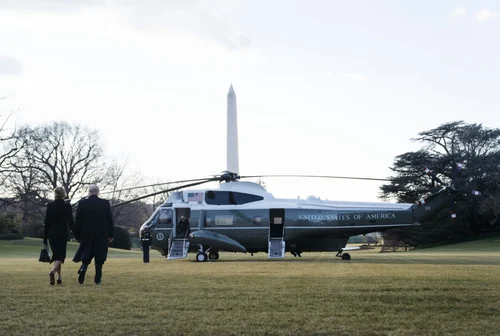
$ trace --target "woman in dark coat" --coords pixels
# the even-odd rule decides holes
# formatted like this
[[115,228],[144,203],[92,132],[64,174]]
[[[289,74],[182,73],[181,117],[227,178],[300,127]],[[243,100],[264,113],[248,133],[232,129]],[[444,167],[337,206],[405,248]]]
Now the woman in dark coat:
[[47,239],[48,239],[52,253],[52,257],[50,263],[55,262],[52,270],[49,274],[50,280],[50,284],[54,286],[55,280],[55,273],[59,274],[58,275],[57,283],[61,285],[62,281],[61,267],[66,257],[66,252],[68,237],[68,226],[73,231],[74,222],[73,217],[72,208],[70,204],[65,202],[64,199],[66,195],[64,188],[60,187],[56,187],[54,191],[55,200],[48,204],[46,214],[44,225],[44,239],[43,243],[47,246]]

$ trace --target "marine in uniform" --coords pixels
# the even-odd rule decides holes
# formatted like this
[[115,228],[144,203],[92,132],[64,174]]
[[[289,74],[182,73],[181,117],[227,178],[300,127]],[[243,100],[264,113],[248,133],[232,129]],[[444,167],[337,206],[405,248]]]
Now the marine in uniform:
[[143,253],[143,262],[145,263],[149,263],[150,255],[151,237],[151,233],[149,229],[145,229],[141,231],[140,240],[141,238],[141,246]]

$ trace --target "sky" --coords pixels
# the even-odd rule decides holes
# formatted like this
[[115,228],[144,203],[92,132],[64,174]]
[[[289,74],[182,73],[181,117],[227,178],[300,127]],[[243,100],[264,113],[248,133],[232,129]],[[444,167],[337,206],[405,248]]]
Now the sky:
[[[240,169],[242,175],[273,174],[307,174],[387,178],[396,156],[422,146],[410,140],[421,132],[458,119],[492,128],[500,127],[500,1],[387,1],[201,0],[60,0],[0,0],[0,96],[5,96],[0,107],[3,111],[17,110],[16,123],[34,125],[55,121],[77,123],[100,131],[108,155],[127,158],[129,171],[139,171],[146,179],[164,181],[212,176],[226,169],[226,96],[231,83],[237,95]],[[312,195],[331,200],[378,201],[380,182],[278,178],[265,178],[266,187],[275,197],[296,198]]]

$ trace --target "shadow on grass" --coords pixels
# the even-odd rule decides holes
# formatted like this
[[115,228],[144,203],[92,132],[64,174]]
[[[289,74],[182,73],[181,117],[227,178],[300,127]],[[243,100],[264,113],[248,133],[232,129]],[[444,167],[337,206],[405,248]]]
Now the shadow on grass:
[[[500,265],[500,258],[497,256],[482,257],[475,258],[472,254],[469,258],[460,257],[458,258],[449,257],[451,258],[428,257],[414,258],[401,257],[397,258],[358,258],[352,257],[353,259],[346,261],[336,257],[331,257],[327,256],[319,258],[313,257],[305,258],[283,259],[278,260],[274,259],[265,259],[261,257],[255,259],[237,258],[226,259],[222,258],[218,260],[209,260],[203,263],[279,263],[287,263],[291,264],[302,263],[316,263],[338,265],[361,264],[390,264],[399,265],[403,264],[410,265],[414,264],[431,265]],[[183,260],[164,260],[169,263],[178,262],[200,263],[194,259],[190,259],[189,256]]]

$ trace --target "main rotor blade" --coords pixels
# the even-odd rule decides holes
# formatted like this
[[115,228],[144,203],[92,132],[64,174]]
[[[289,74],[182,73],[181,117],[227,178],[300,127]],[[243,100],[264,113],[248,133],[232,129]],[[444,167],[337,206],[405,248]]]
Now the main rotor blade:
[[212,179],[210,178],[199,178],[197,179],[180,180],[176,181],[164,182],[152,184],[126,188],[112,191],[108,191],[100,192],[100,195],[107,194],[115,193],[137,189],[164,185],[180,183],[194,182],[201,181],[205,181],[208,179]]
[[168,192],[173,191],[184,188],[198,185],[213,181],[217,181],[217,179],[205,179],[204,181],[187,184],[167,189],[149,194],[136,198],[112,205],[110,206],[113,207],[120,206],[126,204],[139,200],[149,197]]
[[392,181],[389,179],[376,178],[362,177],[357,177],[337,176],[315,175],[289,175],[286,174],[282,175],[260,175],[244,176],[240,176],[240,178],[247,178],[268,177],[296,177],[317,178],[323,178],[338,179],[342,179],[363,180],[384,181]]
[[[132,190],[150,187],[172,184],[181,183],[203,181],[208,181],[206,180],[215,181],[220,180],[216,178],[199,178],[197,179],[191,179],[174,181],[157,183],[152,184],[126,188],[112,191],[108,191],[100,192],[100,195],[115,193]],[[387,179],[356,177],[330,176],[314,175],[253,175],[251,176],[240,176],[240,178],[245,178],[268,177],[299,177],[322,178],[349,179],[365,180],[386,181],[392,181]]]
[[[216,181],[218,180],[214,178],[205,178],[198,182],[182,185],[167,189],[166,189],[139,197],[116,204],[110,206],[114,207],[122,205],[136,201],[145,198],[153,196],[171,191],[173,191],[187,187],[195,186],[198,185],[209,182]],[[80,200],[73,204],[72,205],[73,210],[75,209],[78,204],[81,200]]]

